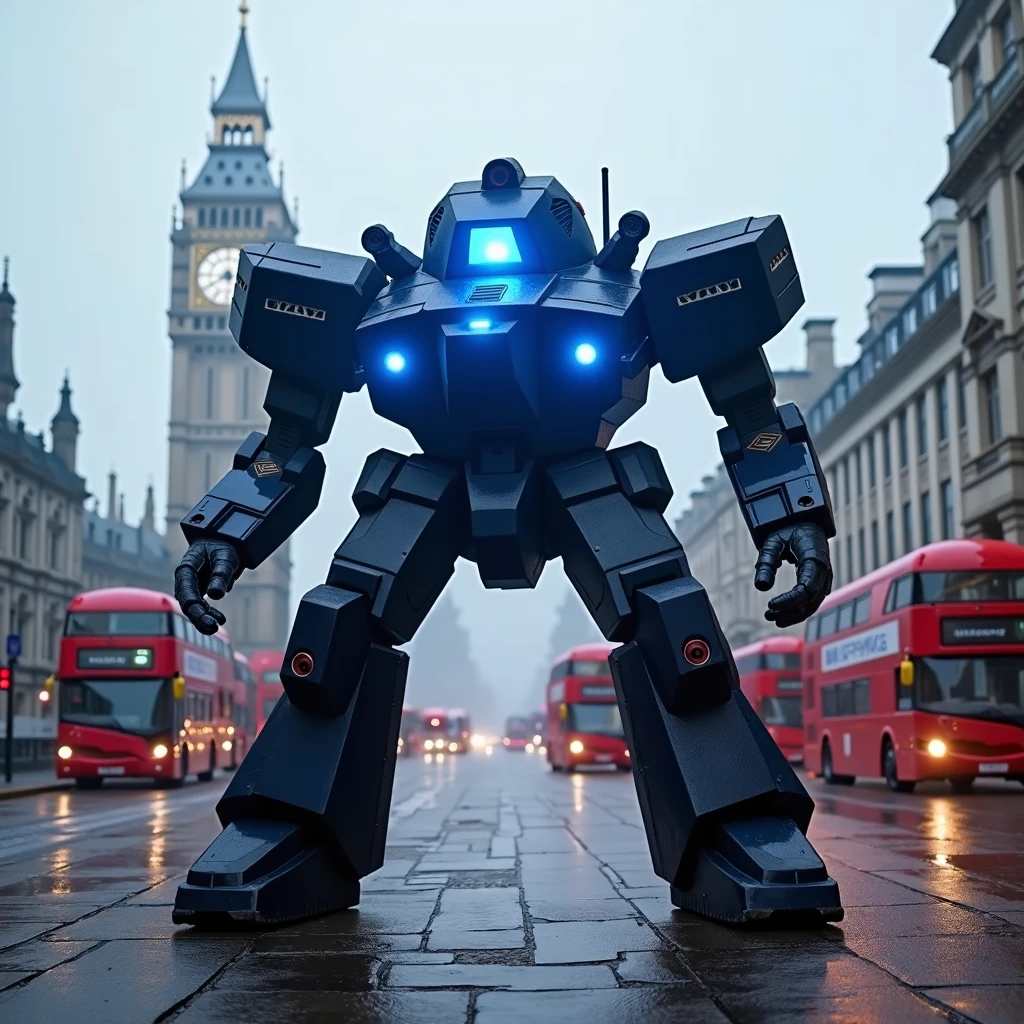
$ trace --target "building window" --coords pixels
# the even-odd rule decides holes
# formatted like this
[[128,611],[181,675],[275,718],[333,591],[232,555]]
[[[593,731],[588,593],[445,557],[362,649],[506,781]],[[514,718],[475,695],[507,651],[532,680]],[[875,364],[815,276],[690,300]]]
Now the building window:
[[930,492],[926,491],[921,494],[921,544],[927,544],[932,541]]
[[849,470],[849,458],[843,459],[843,473],[845,504],[849,504],[851,499],[850,473]]
[[904,312],[903,319],[904,337],[908,337],[916,332],[918,324],[918,312],[916,306],[912,306]]
[[209,223],[210,227],[216,227],[217,221],[217,209],[212,207],[209,211]]
[[874,436],[870,436],[868,440],[867,448],[868,458],[868,473],[869,489],[874,489],[876,485],[876,462]]
[[965,387],[962,369],[958,367],[957,372],[957,388],[958,392],[957,411],[957,416],[958,428],[962,429],[966,427],[966,400]]
[[897,420],[899,443],[899,464],[901,469],[907,467],[908,463],[908,428],[906,410],[902,409],[898,415]]
[[954,510],[952,481],[948,479],[941,483],[942,521],[942,539],[951,539],[954,535]]
[[258,207],[255,210],[255,224],[258,228],[262,226],[263,218],[263,212],[262,208]]
[[926,319],[934,314],[937,310],[938,300],[937,287],[934,282],[926,287],[922,295],[922,305],[923,317]]
[[896,556],[896,549],[895,526],[894,514],[891,510],[886,513],[886,557],[887,561],[893,560]]
[[244,211],[244,225],[247,227],[251,226],[252,216],[252,208],[246,207]]
[[193,329],[199,331],[202,327],[202,321],[200,317],[193,317]]
[[977,284],[979,289],[987,287],[993,281],[993,268],[991,224],[986,206],[973,218],[972,222],[977,263]]
[[215,372],[213,367],[207,368],[206,395],[206,419],[214,419],[214,400]]
[[871,522],[872,567],[873,569],[877,569],[881,563],[880,539],[879,534],[879,525],[877,520]]
[[905,502],[903,508],[904,554],[908,553],[914,548],[913,539],[912,506],[910,502]]
[[979,56],[976,50],[967,60],[964,65],[964,79],[966,90],[967,106],[971,107],[979,101],[983,90],[983,86]]
[[887,480],[891,478],[891,469],[892,471],[890,440],[890,431],[887,424],[882,433],[883,470],[884,478]]
[[240,208],[235,207],[232,211],[232,225],[237,228],[240,224]]
[[927,450],[927,417],[925,397],[922,395],[916,400],[917,438],[917,449],[919,455],[924,455]]
[[946,379],[943,378],[938,381],[936,391],[938,420],[937,424],[938,432],[938,438],[940,442],[947,439],[948,435],[948,388]]
[[847,574],[846,579],[847,583],[851,582],[855,577],[854,573],[853,550],[853,539],[851,534],[846,539],[846,556]]
[[855,465],[856,487],[857,497],[862,496],[863,492],[862,462],[860,446],[855,451]]
[[885,343],[886,353],[888,357],[894,356],[898,350],[899,342],[898,328],[894,325],[887,329],[885,336]]
[[864,527],[858,529],[858,551],[860,575],[867,573],[866,554],[866,541]]
[[228,227],[228,219],[229,217],[228,210],[225,206],[225,208],[221,208],[221,215],[220,222],[222,227]]
[[985,408],[989,444],[996,444],[1002,438],[998,369],[994,367],[981,378],[982,391]]
[[204,490],[209,491],[212,481],[211,455],[208,452],[205,456],[204,479]]
[[205,208],[200,207],[198,210],[198,225],[201,227],[205,227],[206,217],[206,212]]
[[1015,53],[1015,43],[1013,21],[1011,11],[1007,8],[1001,17],[998,28],[1003,65],[1009,64],[1013,60]]

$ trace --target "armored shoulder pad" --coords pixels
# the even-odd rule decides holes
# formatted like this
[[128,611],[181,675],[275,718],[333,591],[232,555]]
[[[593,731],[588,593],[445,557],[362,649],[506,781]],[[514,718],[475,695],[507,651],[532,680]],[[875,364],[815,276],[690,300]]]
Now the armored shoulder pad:
[[268,368],[321,389],[341,391],[357,390],[357,360],[353,332],[387,279],[370,259],[278,242],[246,246],[241,252],[230,317],[230,330],[241,349]]
[[716,369],[768,343],[794,315],[804,301],[799,277],[783,221],[779,216],[748,218],[656,242],[640,278],[641,294],[655,351],[668,380],[677,381]]

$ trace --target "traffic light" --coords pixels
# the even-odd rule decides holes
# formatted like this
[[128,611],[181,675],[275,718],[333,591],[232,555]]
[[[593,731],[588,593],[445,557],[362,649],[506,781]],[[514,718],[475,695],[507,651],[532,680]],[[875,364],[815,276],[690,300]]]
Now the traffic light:
[[11,689],[11,669],[5,666],[0,668],[0,691],[6,691]]

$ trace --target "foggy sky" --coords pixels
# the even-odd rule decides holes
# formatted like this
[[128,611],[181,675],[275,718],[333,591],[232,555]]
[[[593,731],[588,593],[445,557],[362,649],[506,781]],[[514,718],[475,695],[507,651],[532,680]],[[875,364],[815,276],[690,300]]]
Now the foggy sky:
[[[864,322],[868,270],[878,262],[916,262],[927,219],[924,201],[943,173],[952,106],[945,71],[927,57],[954,10],[950,0],[530,0],[488,5],[476,0],[391,0],[386,4],[296,0],[250,0],[250,46],[257,77],[270,76],[271,153],[286,162],[286,194],[300,197],[300,243],[358,253],[364,226],[381,220],[408,246],[419,252],[427,216],[452,181],[474,178],[491,156],[515,155],[529,174],[554,173],[583,202],[596,233],[600,230],[599,167],[611,166],[613,220],[629,207],[648,213],[654,239],[747,215],[780,212],[785,218],[809,302],[767,352],[776,368],[799,364],[804,317],[837,315],[841,359],[851,360]],[[168,234],[183,156],[192,177],[205,157],[211,73],[222,84],[235,46],[238,20],[235,0],[0,0],[0,252],[12,255],[11,287],[18,300],[15,363],[22,386],[17,403],[33,432],[49,424],[67,366],[82,427],[78,465],[94,493],[106,495],[105,473],[116,466],[132,521],[141,514],[145,483],[154,482],[159,509],[165,504],[170,348],[166,335],[170,253]],[[499,687],[528,689],[543,656],[554,613],[567,585],[557,563],[547,567],[536,593],[483,593],[472,565],[461,564],[452,590],[484,675]],[[365,393],[346,397],[326,455],[328,475],[321,506],[294,541],[293,602],[323,579],[332,552],[354,517],[348,496],[366,454],[380,447],[415,450],[406,431],[374,418]],[[671,518],[718,459],[714,419],[693,381],[669,388],[656,370],[648,404],[617,436],[617,444],[643,438],[659,447],[676,489]]]

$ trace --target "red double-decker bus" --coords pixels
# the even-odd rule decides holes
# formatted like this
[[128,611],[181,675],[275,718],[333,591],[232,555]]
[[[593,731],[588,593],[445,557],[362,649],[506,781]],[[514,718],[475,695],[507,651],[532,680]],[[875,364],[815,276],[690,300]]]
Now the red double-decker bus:
[[422,739],[422,749],[428,753],[434,752],[441,753],[446,752],[449,741],[449,714],[447,709],[439,707],[428,707],[421,712],[420,723],[420,735]]
[[791,763],[802,763],[804,759],[804,743],[802,717],[802,700],[801,655],[803,644],[802,638],[791,636],[779,636],[762,640],[735,650],[733,654],[740,677],[742,691],[766,726],[770,734]]
[[236,686],[234,701],[234,712],[232,716],[234,727],[231,768],[238,767],[254,735],[254,712],[256,696],[256,683],[247,657],[236,650],[234,654]]
[[572,649],[555,660],[547,690],[547,758],[554,771],[573,770],[582,765],[611,764],[622,770],[630,770],[631,764],[607,656],[616,646],[611,644],[589,644]]
[[804,709],[806,765],[833,784],[852,784],[857,776],[884,777],[890,790],[911,792],[918,781],[948,779],[956,791],[968,790],[978,777],[1000,777],[1024,781],[1024,548],[1004,541],[955,540],[927,545],[850,584],[829,596],[808,623],[804,652]]
[[284,651],[261,650],[249,655],[249,665],[255,681],[254,718],[255,729],[257,734],[262,728],[284,691],[280,673],[284,658]]
[[58,778],[73,778],[82,788],[96,788],[108,777],[152,778],[164,786],[180,786],[191,772],[202,781],[209,781],[218,767],[230,767],[234,753],[236,673],[232,648],[224,630],[211,638],[199,633],[168,594],[133,588],[113,588],[82,593],[69,604],[59,660]]
[[401,719],[398,746],[398,752],[400,756],[410,756],[417,755],[423,752],[423,741],[421,713],[418,709],[403,707]]

